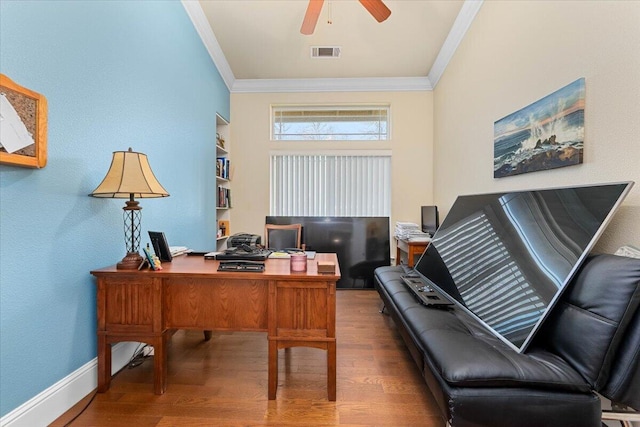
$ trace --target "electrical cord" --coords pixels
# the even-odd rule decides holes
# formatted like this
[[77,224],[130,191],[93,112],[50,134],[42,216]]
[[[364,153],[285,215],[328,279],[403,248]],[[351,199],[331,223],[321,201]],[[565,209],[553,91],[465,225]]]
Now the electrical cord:
[[135,368],[143,363],[149,356],[144,354],[146,349],[150,346],[146,344],[139,344],[138,347],[132,356],[130,360],[127,365],[129,369]]
[[97,394],[97,390],[95,391],[94,391],[93,395],[89,401],[78,414],[77,414],[69,421],[64,425],[64,427],[68,427],[69,426],[88,408],[95,398]]
[[[136,367],[142,364],[147,358],[151,356],[149,354],[145,355],[144,352],[146,348],[151,347],[147,344],[140,343],[134,351],[129,361],[121,368],[117,372],[113,374],[112,379],[116,377],[118,374],[126,368],[131,369]],[[75,415],[72,419],[65,424],[64,427],[69,427],[78,417],[84,413],[94,400],[97,394],[97,389],[91,398],[82,409],[79,413]]]

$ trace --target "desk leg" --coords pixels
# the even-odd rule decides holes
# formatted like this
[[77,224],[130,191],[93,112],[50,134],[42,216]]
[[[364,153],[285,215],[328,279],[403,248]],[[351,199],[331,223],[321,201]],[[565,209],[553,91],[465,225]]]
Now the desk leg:
[[328,401],[336,401],[336,373],[337,369],[336,354],[336,342],[334,341],[327,344],[327,379]]
[[407,260],[408,267],[414,268],[414,261],[416,253],[415,248],[411,246],[409,246],[408,251],[408,262]]
[[166,332],[161,336],[159,337],[153,345],[154,347],[154,394],[161,395],[166,391],[167,379],[167,365],[168,361],[167,354],[167,342],[170,335]]
[[269,340],[268,361],[268,399],[272,400],[276,399],[277,388],[278,382],[278,341],[274,340]]
[[396,266],[401,264],[401,250],[397,245],[396,252]]
[[111,345],[107,343],[106,335],[102,334],[98,334],[98,386],[97,391],[101,393],[106,392],[110,387],[112,359],[111,349]]

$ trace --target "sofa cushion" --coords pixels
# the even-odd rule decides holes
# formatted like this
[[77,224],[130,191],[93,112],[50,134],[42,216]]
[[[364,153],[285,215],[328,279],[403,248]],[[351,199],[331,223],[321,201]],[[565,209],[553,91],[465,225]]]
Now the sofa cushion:
[[[610,375],[611,367],[623,337],[640,304],[640,259],[636,259],[611,255],[596,255],[587,259],[541,329],[534,345],[539,345],[563,358],[576,370],[598,391],[605,385]],[[635,342],[636,349],[640,343]]]
[[457,387],[529,387],[577,392],[588,392],[590,387],[579,374],[566,361],[550,352],[538,349],[524,354],[518,353],[459,310],[446,311],[424,308],[422,316],[406,316],[410,329],[420,329],[418,336],[426,353],[426,362],[431,370],[435,370],[448,384]]
[[610,376],[605,387],[599,390],[600,393],[612,401],[624,405],[634,408],[636,411],[640,411],[640,309],[638,309],[630,325],[613,363]]
[[579,374],[561,358],[546,350],[538,349],[525,354],[517,353],[457,307],[451,309],[431,308],[420,305],[399,277],[404,273],[401,269],[390,267],[376,269],[376,277],[398,312],[405,327],[410,333],[415,343],[425,356],[425,366],[453,387],[532,387],[540,389],[551,389],[575,392],[588,392],[590,387]]

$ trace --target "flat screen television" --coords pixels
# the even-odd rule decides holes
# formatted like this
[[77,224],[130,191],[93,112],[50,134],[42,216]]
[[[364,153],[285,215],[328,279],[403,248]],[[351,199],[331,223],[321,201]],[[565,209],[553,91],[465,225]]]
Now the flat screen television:
[[432,285],[515,350],[524,352],[540,326],[632,187],[633,181],[586,186],[459,196],[414,268],[422,279]]
[[390,264],[390,232],[389,217],[326,217],[304,216],[266,216],[266,224],[302,224],[301,242],[305,244],[307,250],[328,253],[336,253],[341,273],[341,278],[337,283],[337,288],[374,288],[373,273],[376,267]]

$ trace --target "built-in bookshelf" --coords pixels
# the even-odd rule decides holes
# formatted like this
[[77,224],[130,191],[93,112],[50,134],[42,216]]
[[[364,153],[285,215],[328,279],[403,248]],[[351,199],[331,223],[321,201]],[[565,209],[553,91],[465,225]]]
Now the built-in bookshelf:
[[228,121],[218,114],[216,116],[216,160],[215,164],[216,176],[216,222],[217,226],[216,230],[217,250],[225,249],[227,240],[230,234],[230,210],[232,206],[231,199],[231,160],[229,154],[229,146],[230,126]]

